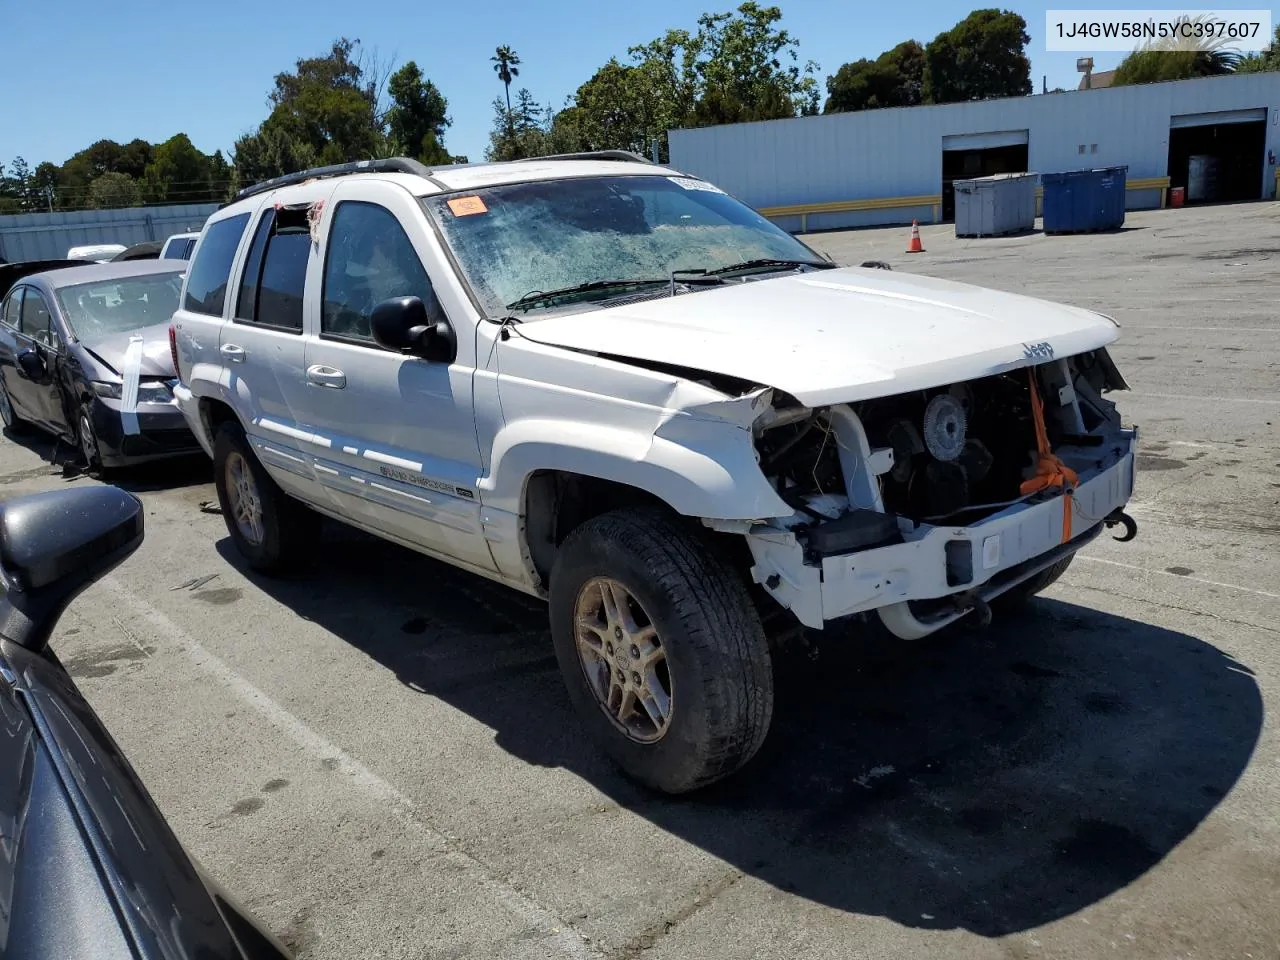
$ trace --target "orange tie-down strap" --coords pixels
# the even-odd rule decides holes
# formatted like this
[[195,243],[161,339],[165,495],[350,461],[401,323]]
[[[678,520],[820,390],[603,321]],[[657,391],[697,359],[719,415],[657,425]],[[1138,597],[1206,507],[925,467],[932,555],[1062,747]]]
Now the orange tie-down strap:
[[1029,383],[1038,454],[1038,460],[1034,475],[1022,483],[1020,489],[1021,494],[1026,496],[1051,487],[1057,487],[1063,489],[1063,518],[1061,543],[1065,543],[1071,539],[1072,523],[1072,491],[1078,482],[1078,475],[1068,467],[1052,452],[1048,439],[1044,416],[1043,404],[1039,392],[1034,368],[1028,368]]

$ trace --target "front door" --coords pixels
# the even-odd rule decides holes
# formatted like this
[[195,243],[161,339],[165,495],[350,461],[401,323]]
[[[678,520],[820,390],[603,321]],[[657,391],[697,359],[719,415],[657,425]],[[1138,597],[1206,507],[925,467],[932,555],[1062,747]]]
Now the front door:
[[[57,382],[56,367],[60,354],[60,343],[53,325],[49,302],[39,290],[27,286],[22,297],[20,320],[15,338],[17,355],[14,360],[18,365],[6,379],[6,387],[19,416],[52,432],[66,435],[69,431]],[[39,358],[38,371],[25,372],[22,368],[22,354],[27,352]]]
[[418,296],[433,317],[444,317],[426,265],[444,263],[416,200],[400,187],[349,178],[333,194],[319,296],[318,328],[309,333],[306,348],[309,426],[315,431],[315,475],[341,514],[358,513],[366,525],[432,553],[485,570],[496,569],[481,527],[477,487],[482,465],[473,416],[474,330],[457,328],[458,356],[453,363],[432,362],[379,347],[369,332],[373,305],[391,297]]

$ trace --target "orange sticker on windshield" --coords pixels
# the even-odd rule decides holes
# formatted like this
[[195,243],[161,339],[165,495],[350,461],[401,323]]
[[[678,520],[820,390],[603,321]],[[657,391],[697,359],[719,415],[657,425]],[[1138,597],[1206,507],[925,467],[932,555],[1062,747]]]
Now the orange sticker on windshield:
[[481,198],[477,196],[468,196],[448,200],[448,205],[453,214],[460,217],[486,213],[488,209]]

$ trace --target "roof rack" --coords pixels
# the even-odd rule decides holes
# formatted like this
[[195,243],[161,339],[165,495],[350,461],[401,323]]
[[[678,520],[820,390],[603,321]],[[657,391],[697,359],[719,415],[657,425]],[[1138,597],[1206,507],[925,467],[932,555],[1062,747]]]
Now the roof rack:
[[523,158],[519,162],[533,162],[551,160],[607,160],[629,162],[638,162],[653,165],[651,160],[639,154],[630,151],[610,149],[609,150],[589,151],[535,157]]
[[[407,157],[388,158],[350,162],[308,169],[262,181],[240,190],[235,197],[237,201],[265,192],[314,179],[360,173],[404,173],[425,177],[461,166],[481,166],[485,164],[443,165],[433,168]],[[531,162],[553,160],[597,160],[646,163],[652,165],[652,161],[639,154],[623,150],[599,150],[526,158],[514,162]]]
[[338,176],[355,173],[406,173],[426,177],[431,175],[431,169],[416,160],[404,157],[389,158],[351,162],[314,168],[284,175],[254,184],[239,191],[234,199],[239,200],[278,188],[319,178]]

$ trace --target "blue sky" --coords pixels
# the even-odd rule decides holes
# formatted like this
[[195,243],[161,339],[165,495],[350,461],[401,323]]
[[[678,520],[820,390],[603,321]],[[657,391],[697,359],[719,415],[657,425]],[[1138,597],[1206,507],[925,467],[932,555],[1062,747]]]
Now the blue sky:
[[[613,54],[625,60],[627,47],[657,37],[669,27],[693,28],[702,9],[730,10],[738,0],[607,4],[577,0],[493,0],[473,8],[391,0],[374,3],[223,0],[216,4],[146,4],[133,0],[54,0],[53,4],[5,3],[5,41],[0,69],[0,163],[21,154],[33,167],[43,159],[59,163],[98,139],[161,141],[184,131],[201,150],[229,153],[235,139],[266,117],[265,99],[275,73],[290,68],[298,57],[322,53],[340,34],[360,39],[364,47],[399,64],[413,58],[448,97],[453,124],[445,139],[450,150],[481,160],[492,118],[491,100],[502,91],[489,59],[498,44],[510,44],[524,60],[514,87],[527,86],[541,102],[558,105]],[[821,83],[843,63],[864,56],[873,57],[906,38],[927,41],[966,15],[972,6],[929,0],[906,3],[833,3],[828,0],[779,0],[785,26],[800,42],[800,58],[818,61]],[[1027,20],[1034,85],[1076,87],[1075,54],[1044,52],[1045,5],[1010,4]],[[1114,67],[1121,54],[1096,54],[1096,70]],[[1053,7],[1076,6],[1061,0]]]

